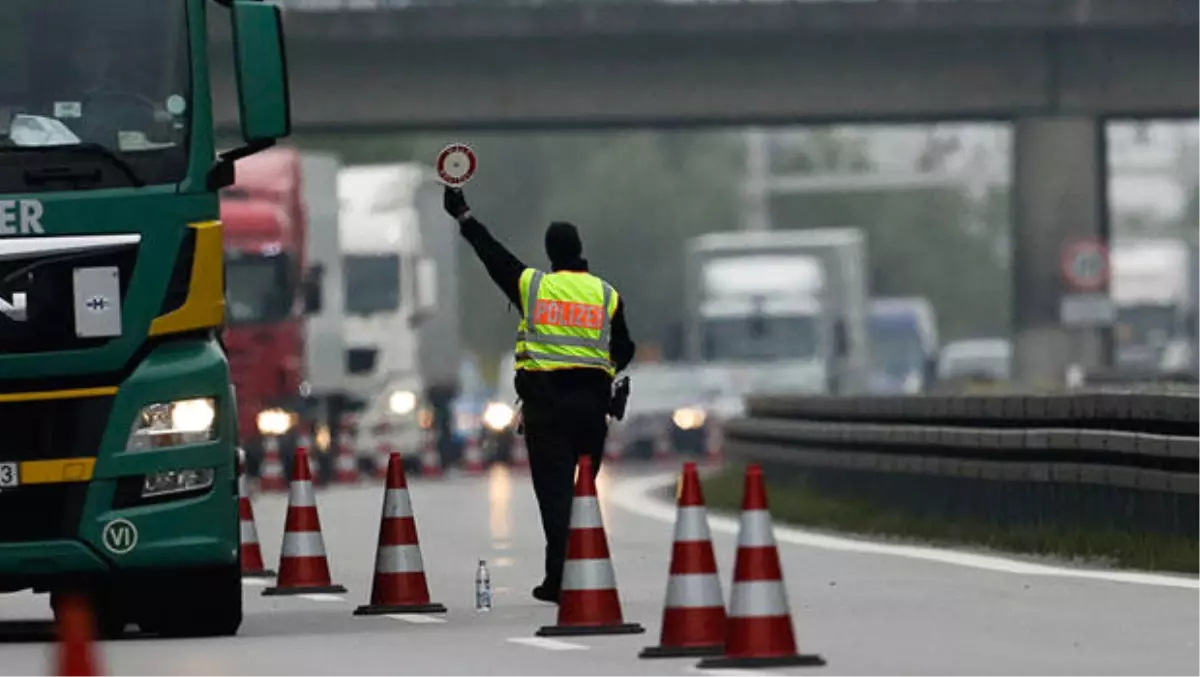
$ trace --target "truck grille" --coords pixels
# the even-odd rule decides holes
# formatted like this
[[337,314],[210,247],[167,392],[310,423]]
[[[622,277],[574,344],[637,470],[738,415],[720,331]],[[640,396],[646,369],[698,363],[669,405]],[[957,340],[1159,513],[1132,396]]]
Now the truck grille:
[[0,490],[0,514],[7,517],[0,522],[0,543],[17,543],[50,540],[70,539],[77,537],[88,483],[65,483],[61,484],[31,485],[12,489]]
[[93,348],[106,344],[111,338],[78,338],[75,333],[73,271],[80,267],[114,266],[118,268],[121,300],[124,304],[137,256],[137,246],[131,245],[120,249],[74,254],[68,257],[60,253],[50,255],[42,254],[24,258],[0,260],[0,292],[0,298],[10,302],[16,294],[25,294],[27,308],[25,319],[20,322],[0,312],[0,354],[34,353]]
[[[4,437],[0,443],[0,461],[23,461],[96,456],[112,405],[112,396],[71,399],[0,403],[0,434]],[[19,514],[0,512],[5,515]]]

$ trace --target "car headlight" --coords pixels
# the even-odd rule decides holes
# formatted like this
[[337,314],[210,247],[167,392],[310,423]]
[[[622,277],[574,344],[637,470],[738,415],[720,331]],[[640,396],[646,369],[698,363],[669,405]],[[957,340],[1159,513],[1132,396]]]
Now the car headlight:
[[693,407],[684,407],[674,411],[672,418],[673,423],[679,428],[683,430],[691,430],[699,428],[703,425],[706,419],[706,412],[701,409]]
[[277,436],[285,434],[293,425],[293,417],[291,413],[281,409],[269,409],[260,412],[256,417],[256,425],[260,434],[266,436]]
[[410,413],[416,408],[417,400],[416,395],[410,391],[404,390],[394,392],[390,395],[388,404],[392,413],[399,415],[404,415]]
[[486,406],[483,416],[484,424],[491,430],[496,431],[500,431],[508,427],[513,421],[515,414],[513,408],[506,404],[498,402],[491,402]]
[[135,420],[126,444],[126,451],[137,451],[157,449],[206,442],[216,438],[216,408],[214,398],[199,398],[152,404],[142,408]]

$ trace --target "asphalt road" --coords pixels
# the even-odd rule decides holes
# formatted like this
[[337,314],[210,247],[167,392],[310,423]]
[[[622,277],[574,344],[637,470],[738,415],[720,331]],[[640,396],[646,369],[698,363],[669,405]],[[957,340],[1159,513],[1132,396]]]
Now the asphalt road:
[[[376,483],[319,492],[319,509],[335,581],[349,587],[348,594],[315,598],[261,597],[261,586],[246,585],[246,617],[239,637],[218,639],[168,640],[135,637],[103,644],[100,649],[109,674],[180,675],[479,674],[572,675],[698,674],[696,659],[638,660],[639,649],[657,642],[669,558],[672,507],[647,498],[647,490],[670,477],[649,478],[628,468],[602,474],[599,490],[626,619],[644,624],[644,635],[546,640],[533,636],[539,626],[554,623],[555,609],[529,597],[541,574],[541,529],[528,477],[499,468],[486,477],[410,483],[432,596],[450,608],[445,617],[353,617],[351,611],[369,598],[382,488]],[[800,650],[825,656],[827,667],[770,671],[766,674],[1162,674],[1198,674],[1198,581],[1158,576],[1115,576],[947,551],[897,547],[813,535],[776,525]],[[50,614],[45,596],[18,594],[0,598],[0,674],[49,674]],[[254,500],[258,527],[268,565],[276,567],[285,509],[284,497],[261,495]],[[734,522],[712,517],[724,594],[728,595],[735,545]],[[490,562],[496,609],[484,615],[473,612],[473,573],[480,557]]]

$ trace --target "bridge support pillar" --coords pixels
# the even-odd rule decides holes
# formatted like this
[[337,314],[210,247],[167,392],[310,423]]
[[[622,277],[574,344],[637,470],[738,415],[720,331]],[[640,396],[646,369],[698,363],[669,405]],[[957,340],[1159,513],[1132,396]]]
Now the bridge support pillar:
[[1078,238],[1108,238],[1107,161],[1104,121],[1093,117],[1026,117],[1015,120],[1014,134],[1012,195],[1013,380],[1026,385],[1051,386],[1063,383],[1067,367],[1076,364],[1088,369],[1107,365],[1110,351],[1108,331],[1064,327],[1060,320],[1060,304],[1064,294],[1069,292],[1063,279],[1062,252],[1067,243]]

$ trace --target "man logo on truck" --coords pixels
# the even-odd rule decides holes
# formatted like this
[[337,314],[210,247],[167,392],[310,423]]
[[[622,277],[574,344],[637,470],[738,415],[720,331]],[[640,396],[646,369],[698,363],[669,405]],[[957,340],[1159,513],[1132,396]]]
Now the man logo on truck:
[[17,322],[25,322],[27,319],[27,294],[23,292],[13,293],[11,298],[7,300],[0,296],[0,313],[7,317],[11,320]]

